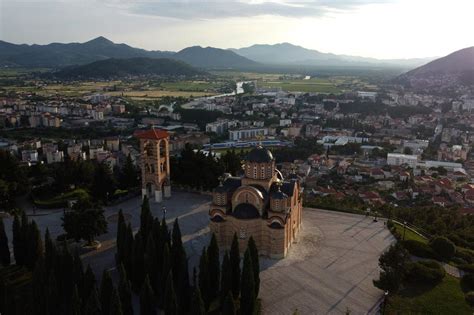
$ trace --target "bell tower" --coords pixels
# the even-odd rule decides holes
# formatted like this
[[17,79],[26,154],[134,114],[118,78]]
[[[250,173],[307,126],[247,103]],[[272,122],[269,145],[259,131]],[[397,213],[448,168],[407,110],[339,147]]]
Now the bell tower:
[[142,179],[142,199],[146,196],[151,200],[154,200],[159,203],[165,198],[171,197],[170,174],[169,151],[169,134],[166,130],[153,129],[145,131],[139,131],[134,134],[140,141],[140,163]]

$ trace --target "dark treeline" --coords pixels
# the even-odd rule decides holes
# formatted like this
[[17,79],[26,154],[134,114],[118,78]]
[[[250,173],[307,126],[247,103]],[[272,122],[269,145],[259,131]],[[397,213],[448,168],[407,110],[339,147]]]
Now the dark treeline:
[[147,198],[145,198],[142,205],[139,230],[134,236],[130,224],[126,223],[122,212],[120,210],[117,233],[117,246],[116,261],[122,273],[129,275],[131,290],[140,295],[140,314],[157,314],[158,309],[164,310],[165,314],[206,314],[210,311],[214,314],[237,314],[240,304],[240,314],[256,314],[259,285],[259,264],[258,251],[252,238],[250,238],[244,257],[243,269],[240,268],[241,260],[237,236],[235,235],[230,253],[225,252],[221,263],[216,237],[212,236],[209,246],[202,249],[198,270],[194,269],[192,277],[188,274],[188,259],[182,242],[180,229],[177,218],[174,223],[173,229],[169,232],[164,216],[161,221],[152,216]]
[[296,138],[294,144],[295,146],[278,148],[273,150],[272,151],[277,163],[288,162],[294,162],[294,160],[303,160],[307,159],[310,155],[315,154],[323,154],[324,150],[322,145],[317,143],[316,138],[311,139],[311,138],[306,139],[300,138]]

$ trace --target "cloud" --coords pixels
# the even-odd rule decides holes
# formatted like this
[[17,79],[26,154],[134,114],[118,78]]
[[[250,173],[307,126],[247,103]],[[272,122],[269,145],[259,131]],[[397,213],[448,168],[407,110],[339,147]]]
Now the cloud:
[[186,20],[203,19],[213,19],[235,17],[250,17],[266,15],[289,17],[318,17],[332,11],[344,11],[351,10],[363,5],[393,2],[393,0],[315,0],[311,1],[299,0],[266,1],[258,1],[216,0],[212,1],[202,0],[174,0],[170,1],[154,0],[130,2],[118,0],[109,0],[109,4],[127,6],[130,13],[163,17]]

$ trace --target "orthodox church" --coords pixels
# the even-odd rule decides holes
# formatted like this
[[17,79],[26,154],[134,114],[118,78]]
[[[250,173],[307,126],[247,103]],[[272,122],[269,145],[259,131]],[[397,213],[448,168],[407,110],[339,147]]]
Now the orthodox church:
[[213,190],[213,200],[209,211],[211,232],[215,233],[220,246],[226,249],[230,249],[234,233],[238,236],[241,251],[245,250],[249,236],[253,236],[260,254],[272,258],[282,258],[286,256],[291,245],[296,239],[301,226],[302,214],[302,190],[296,176],[285,181],[280,172],[276,169],[275,160],[271,152],[262,146],[257,146],[248,153],[243,167],[244,175],[240,177],[233,177],[228,174],[224,174],[220,181],[220,185]]

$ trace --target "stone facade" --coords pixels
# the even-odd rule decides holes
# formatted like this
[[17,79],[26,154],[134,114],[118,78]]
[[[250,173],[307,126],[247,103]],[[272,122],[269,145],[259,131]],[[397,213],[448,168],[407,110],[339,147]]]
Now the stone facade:
[[272,258],[281,258],[285,257],[291,244],[296,239],[301,226],[302,212],[302,197],[300,184],[297,179],[283,180],[281,173],[275,168],[275,161],[270,151],[260,146],[250,151],[244,165],[244,175],[240,177],[233,177],[227,174],[222,178],[221,184],[213,191],[213,200],[209,210],[211,232],[215,233],[220,246],[225,249],[230,249],[234,233],[238,236],[241,252],[245,251],[249,236],[253,237],[259,250],[260,254]]
[[169,133],[164,130],[152,129],[147,131],[140,131],[135,133],[135,135],[140,141],[140,165],[142,177],[142,197],[147,196],[151,201],[162,202],[163,198],[167,198],[171,197],[170,175],[169,148]]

